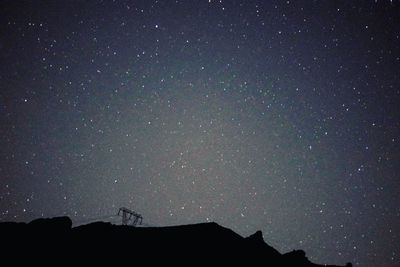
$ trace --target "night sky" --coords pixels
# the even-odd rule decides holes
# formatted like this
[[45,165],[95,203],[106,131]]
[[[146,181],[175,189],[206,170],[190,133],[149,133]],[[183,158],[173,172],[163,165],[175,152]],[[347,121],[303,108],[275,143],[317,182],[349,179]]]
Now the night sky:
[[356,266],[400,266],[400,256],[400,1],[211,1],[144,1],[0,1],[0,221],[29,221],[35,218],[68,215],[75,222],[117,213],[119,206],[125,206],[142,214],[146,223],[158,226],[214,221],[245,236],[262,229],[266,242],[283,252],[303,248],[311,260],[319,263],[340,264],[351,262]]

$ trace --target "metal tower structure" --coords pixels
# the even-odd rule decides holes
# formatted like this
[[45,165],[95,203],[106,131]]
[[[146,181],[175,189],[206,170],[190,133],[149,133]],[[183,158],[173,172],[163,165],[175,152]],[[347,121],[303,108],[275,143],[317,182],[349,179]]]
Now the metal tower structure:
[[124,207],[121,207],[118,212],[117,216],[122,216],[122,225],[129,225],[134,226],[143,224],[142,223],[143,217],[139,214],[135,212]]

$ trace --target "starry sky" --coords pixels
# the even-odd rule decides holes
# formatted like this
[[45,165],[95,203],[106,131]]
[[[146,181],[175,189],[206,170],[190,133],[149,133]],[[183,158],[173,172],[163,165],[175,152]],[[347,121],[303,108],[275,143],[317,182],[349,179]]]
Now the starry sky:
[[310,259],[318,263],[341,264],[351,262],[356,266],[400,266],[400,166],[400,75],[400,1],[274,1],[228,0],[165,1],[143,0],[132,1],[0,1],[0,221],[28,221],[38,217],[68,215],[76,222],[116,213],[119,206],[126,206],[142,214],[146,223],[160,226],[214,221],[245,236],[262,229],[266,241],[282,252],[303,248]]

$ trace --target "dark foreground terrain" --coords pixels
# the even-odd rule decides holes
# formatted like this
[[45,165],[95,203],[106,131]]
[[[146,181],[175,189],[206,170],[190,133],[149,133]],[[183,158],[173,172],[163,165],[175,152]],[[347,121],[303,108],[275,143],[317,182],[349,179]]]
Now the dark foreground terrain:
[[307,259],[303,251],[298,250],[282,254],[264,242],[261,231],[244,238],[234,232],[215,223],[208,223],[168,227],[138,227],[113,225],[109,223],[98,222],[72,228],[72,221],[67,217],[59,217],[50,219],[38,219],[28,223],[18,223],[12,222],[0,223],[1,251],[2,263],[10,262],[9,266],[16,266],[20,264],[27,266],[45,265],[54,266],[60,266],[65,264],[75,266],[87,265],[92,266],[117,266],[121,264],[125,266],[171,265],[192,266],[200,265],[225,266],[294,266],[309,267],[326,266],[312,263]]

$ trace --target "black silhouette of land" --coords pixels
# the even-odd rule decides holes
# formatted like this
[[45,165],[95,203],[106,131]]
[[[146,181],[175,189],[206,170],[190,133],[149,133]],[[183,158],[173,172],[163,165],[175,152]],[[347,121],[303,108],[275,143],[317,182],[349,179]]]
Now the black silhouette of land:
[[313,263],[308,260],[303,250],[297,250],[284,254],[282,254],[264,242],[261,230],[245,238],[228,229],[214,223],[205,223],[189,225],[162,227],[137,227],[100,222],[91,223],[86,225],[72,227],[72,221],[67,217],[58,217],[49,219],[38,219],[28,223],[4,222],[0,224],[0,233],[2,262],[12,261],[10,266],[25,266],[47,265],[52,266],[80,266],[85,265],[94,266],[98,265],[105,266],[109,265],[116,266],[120,265],[129,266],[170,266],[179,265],[192,266],[196,265],[229,266],[290,266],[311,267],[326,266]]

